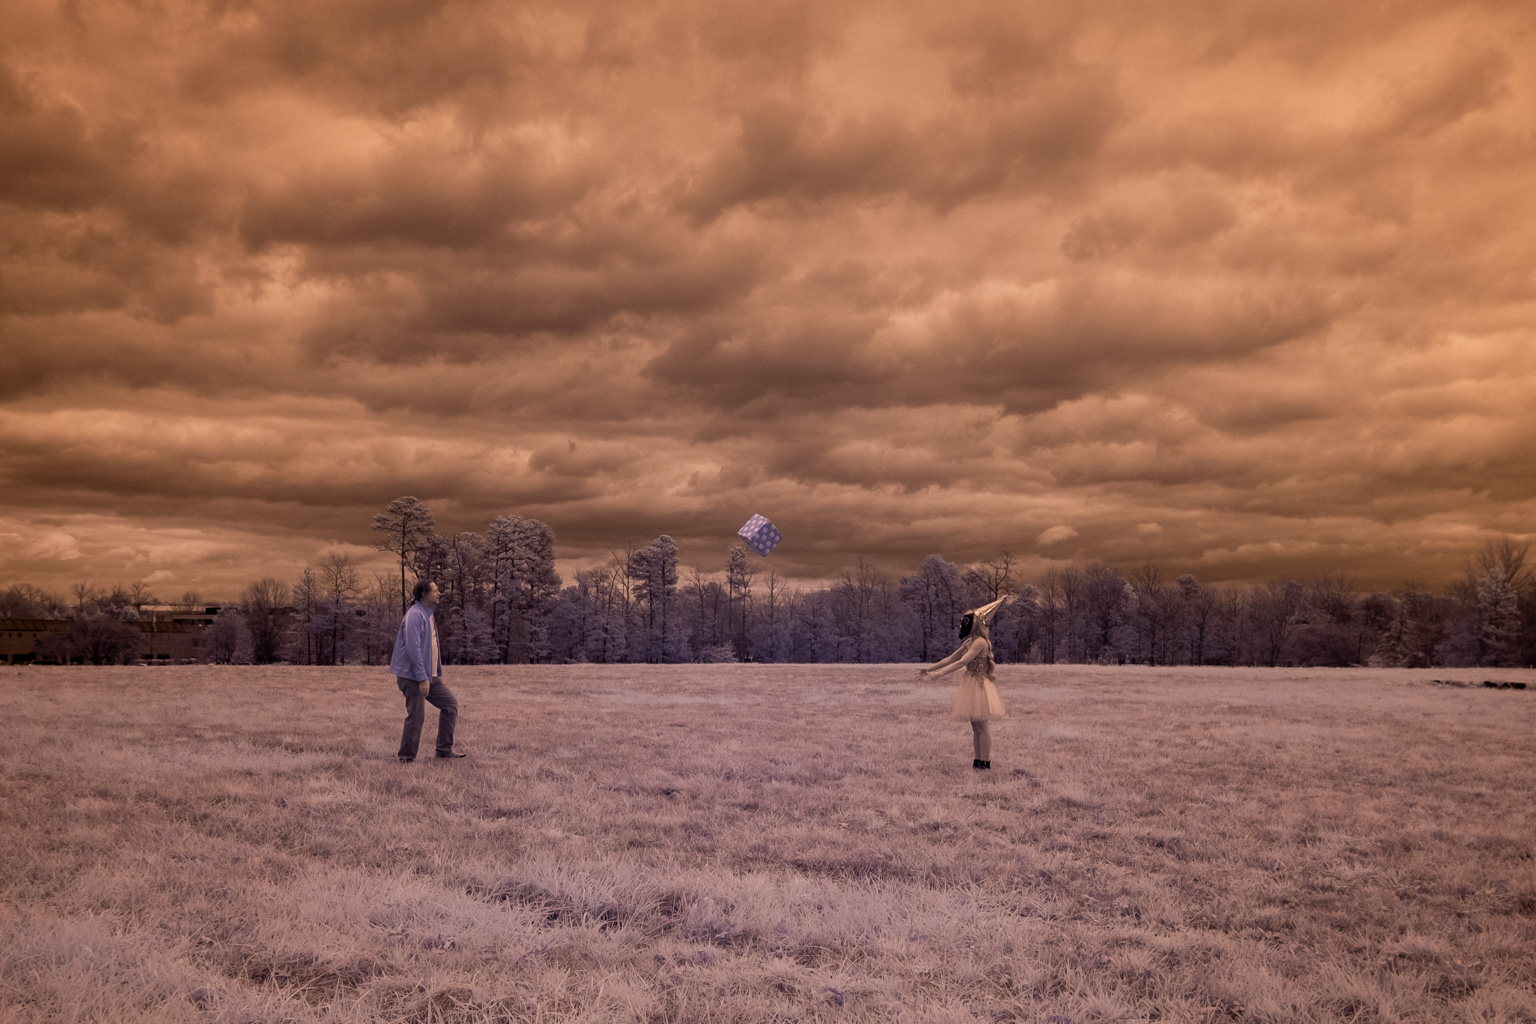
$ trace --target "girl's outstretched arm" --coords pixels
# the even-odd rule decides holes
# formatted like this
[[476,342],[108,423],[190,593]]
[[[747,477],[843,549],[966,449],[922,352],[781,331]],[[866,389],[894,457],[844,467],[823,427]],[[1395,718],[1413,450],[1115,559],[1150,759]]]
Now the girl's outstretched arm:
[[971,637],[951,654],[937,663],[919,670],[919,675],[930,676],[941,676],[957,669],[969,662],[976,655],[979,637]]

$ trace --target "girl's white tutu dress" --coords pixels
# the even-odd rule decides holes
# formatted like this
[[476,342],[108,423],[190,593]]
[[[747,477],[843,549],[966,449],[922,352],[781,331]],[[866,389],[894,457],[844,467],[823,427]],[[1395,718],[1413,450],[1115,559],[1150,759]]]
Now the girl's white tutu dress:
[[954,718],[963,721],[986,720],[1005,715],[1005,708],[994,682],[986,670],[992,662],[988,650],[972,658],[966,665],[962,679],[954,697],[952,713]]

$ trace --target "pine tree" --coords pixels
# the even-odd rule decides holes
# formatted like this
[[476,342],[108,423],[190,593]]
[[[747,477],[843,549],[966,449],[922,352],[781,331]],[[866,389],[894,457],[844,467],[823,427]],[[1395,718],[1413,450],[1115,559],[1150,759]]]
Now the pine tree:
[[1493,564],[1476,580],[1476,597],[1481,627],[1482,664],[1491,666],[1506,667],[1515,664],[1518,652],[1520,625],[1519,594],[1517,590],[1502,567]]
[[1411,656],[1412,621],[1409,614],[1410,602],[1405,599],[1399,599],[1386,627],[1382,632],[1369,663],[1374,667],[1402,667],[1408,664]]
[[630,557],[628,571],[646,605],[646,645],[645,660],[652,662],[666,661],[678,654],[671,632],[669,611],[676,597],[678,578],[678,546],[669,535],[662,535]]
[[522,663],[547,657],[549,650],[549,614],[563,582],[554,567],[554,531],[542,521],[515,515],[502,515],[493,521],[485,537],[485,555],[492,602],[491,619],[493,631],[506,663]]

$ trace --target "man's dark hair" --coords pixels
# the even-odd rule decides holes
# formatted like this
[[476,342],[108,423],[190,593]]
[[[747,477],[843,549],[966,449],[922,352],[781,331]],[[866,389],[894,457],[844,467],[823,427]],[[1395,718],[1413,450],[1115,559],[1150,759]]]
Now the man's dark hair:
[[420,602],[428,593],[433,584],[431,580],[424,578],[419,578],[413,586],[412,595],[413,602]]

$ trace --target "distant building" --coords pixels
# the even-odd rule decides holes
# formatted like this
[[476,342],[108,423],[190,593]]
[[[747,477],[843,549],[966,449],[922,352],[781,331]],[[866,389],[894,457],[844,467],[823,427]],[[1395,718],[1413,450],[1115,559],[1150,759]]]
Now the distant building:
[[[204,634],[219,612],[219,606],[205,606],[191,611],[145,608],[145,617],[125,623],[141,632],[138,657],[143,662],[186,662],[203,660]],[[59,659],[45,659],[38,654],[47,635],[69,631],[73,619],[0,619],[0,664],[56,663]]]
[[134,623],[142,632],[139,655],[140,661],[153,662],[202,661],[205,633],[218,613],[218,608],[211,608],[209,615],[177,613],[170,621],[158,618],[141,618]]
[[50,633],[67,631],[72,621],[65,619],[0,619],[0,663],[17,664],[33,662],[37,657],[37,651],[44,637]]
[[145,605],[140,610],[140,619],[149,618],[160,621],[207,626],[212,624],[224,606],[215,604],[190,607],[179,605]]

